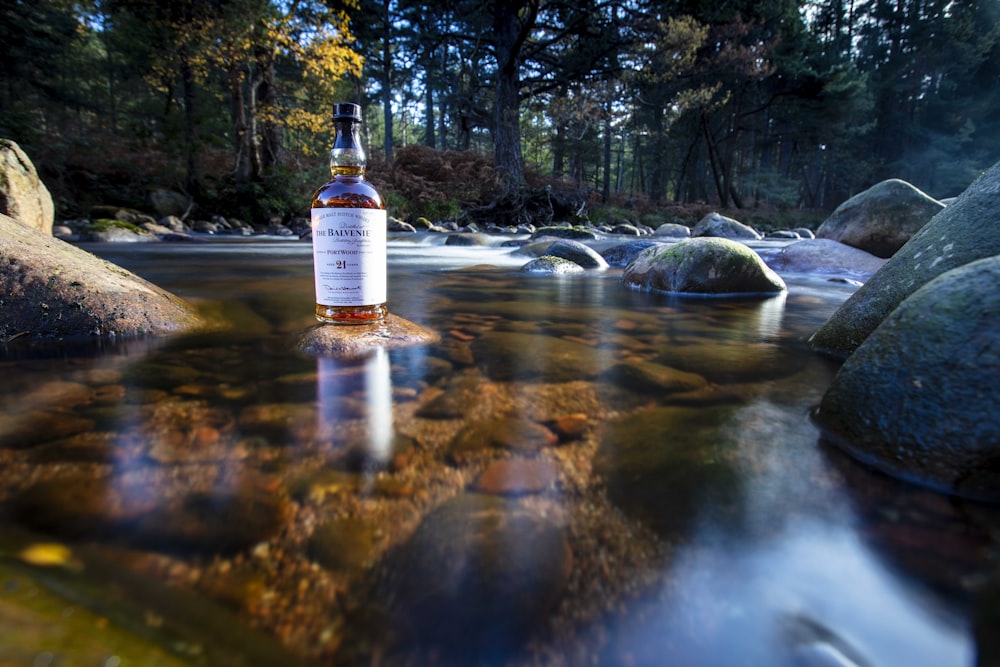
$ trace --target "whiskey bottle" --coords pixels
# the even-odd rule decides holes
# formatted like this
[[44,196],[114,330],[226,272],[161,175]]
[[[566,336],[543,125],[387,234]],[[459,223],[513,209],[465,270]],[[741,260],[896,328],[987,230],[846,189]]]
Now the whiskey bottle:
[[333,109],[334,143],[331,152],[331,179],[314,193],[311,205],[311,221],[316,299],[315,317],[321,322],[339,324],[360,324],[378,322],[386,316],[387,268],[387,220],[384,202],[378,191],[365,177],[366,158],[360,138],[361,110],[359,105],[350,103],[336,103]]

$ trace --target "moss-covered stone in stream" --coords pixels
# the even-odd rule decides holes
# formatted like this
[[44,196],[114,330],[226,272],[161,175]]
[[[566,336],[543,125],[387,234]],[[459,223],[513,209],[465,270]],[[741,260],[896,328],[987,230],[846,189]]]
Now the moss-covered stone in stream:
[[137,225],[129,222],[113,219],[102,218],[95,220],[85,228],[85,231],[92,232],[106,231],[111,228],[117,228],[127,230],[137,234],[145,233],[143,229]]
[[738,242],[720,238],[704,237],[685,240],[673,245],[654,246],[640,253],[624,268],[623,281],[627,286],[672,293],[710,295],[745,294],[771,294],[784,291],[786,287],[783,280],[769,268],[753,250]]
[[1000,395],[1000,336],[997,329],[1000,324],[1000,256],[969,263],[930,281],[901,303],[845,362],[823,398],[816,416],[841,447],[860,459],[887,473],[962,496],[994,502],[1000,501]]

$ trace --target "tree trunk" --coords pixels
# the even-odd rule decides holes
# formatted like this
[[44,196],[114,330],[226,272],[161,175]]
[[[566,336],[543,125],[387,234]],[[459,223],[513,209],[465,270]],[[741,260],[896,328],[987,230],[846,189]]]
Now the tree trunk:
[[[260,158],[259,165],[260,171],[254,174],[255,178],[259,178],[265,172],[281,165],[282,154],[284,149],[281,129],[275,121],[273,113],[263,113],[264,120],[260,124]],[[258,101],[259,109],[266,111],[272,110],[277,104],[276,96],[275,73],[273,58],[268,53],[260,58],[260,66],[262,73],[262,78],[258,93]]]
[[612,147],[612,128],[610,114],[611,112],[610,107],[606,112],[606,116],[604,120],[603,172],[602,193],[602,203],[606,204],[610,201],[611,183]]
[[432,55],[427,58],[428,65],[425,69],[424,140],[424,144],[431,148],[436,148],[437,143],[436,139],[434,97],[433,77],[431,65],[433,61]]
[[392,53],[392,31],[390,9],[390,0],[383,0],[382,31],[382,95],[384,130],[384,155],[386,164],[391,165],[393,160],[393,142],[392,87],[393,80]]
[[728,204],[728,192],[723,182],[722,173],[722,168],[719,162],[719,158],[716,145],[708,123],[707,113],[703,110],[701,114],[702,128],[706,143],[707,152],[717,195],[719,198],[719,206],[724,209]]
[[251,175],[251,159],[250,154],[252,147],[247,125],[243,79],[238,69],[234,68],[229,73],[230,101],[230,115],[233,128],[234,174],[237,179],[243,181],[249,180]]
[[196,83],[194,69],[186,53],[181,53],[180,57],[181,67],[181,74],[184,105],[184,147],[186,163],[186,186],[187,194],[192,198],[198,196],[201,190],[201,177],[198,160],[196,98]]
[[524,167],[519,122],[520,100],[520,51],[536,19],[539,0],[496,0],[494,7],[493,25],[496,43],[497,72],[493,130],[494,166],[506,190],[511,191],[521,188],[525,183]]

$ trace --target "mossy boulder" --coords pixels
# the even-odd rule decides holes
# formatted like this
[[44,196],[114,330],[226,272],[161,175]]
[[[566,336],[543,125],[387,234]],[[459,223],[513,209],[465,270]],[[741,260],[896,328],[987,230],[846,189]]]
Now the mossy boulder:
[[997,163],[972,184],[962,195],[936,215],[897,252],[858,291],[854,293],[810,339],[812,346],[819,351],[835,357],[845,358],[853,352],[900,303],[926,283],[948,271],[976,260],[1000,254],[1000,163]]
[[905,300],[844,363],[822,400],[815,418],[829,433],[832,441],[859,459],[890,474],[963,496],[1000,502],[1000,399],[1000,290],[1000,256],[975,261],[937,277]]
[[709,295],[755,294],[772,294],[784,291],[786,286],[783,280],[767,266],[757,253],[741,243],[727,239],[706,237],[688,239],[672,245],[654,246],[640,253],[624,268],[623,281],[627,286],[664,292]]
[[592,269],[603,270],[609,267],[608,263],[603,257],[590,247],[580,242],[569,239],[553,242],[544,254],[546,255],[571,261],[585,269]]
[[891,179],[879,183],[845,201],[821,224],[816,233],[817,238],[834,240],[860,249],[882,258],[889,258],[897,251],[936,214],[944,208],[943,204],[927,195],[909,183],[898,179]]
[[98,218],[80,231],[80,240],[88,242],[148,242],[160,240],[157,236],[140,227],[136,223],[112,218]]
[[192,307],[179,298],[124,269],[58,239],[43,235],[5,216],[0,217],[0,341],[21,337],[68,339],[101,336],[111,337],[173,334],[203,325]]

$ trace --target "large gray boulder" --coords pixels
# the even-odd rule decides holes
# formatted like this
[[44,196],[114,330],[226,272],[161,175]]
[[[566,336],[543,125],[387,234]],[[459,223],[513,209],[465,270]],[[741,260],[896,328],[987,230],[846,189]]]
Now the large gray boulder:
[[877,184],[843,202],[817,230],[816,237],[835,240],[866,251],[883,258],[891,257],[898,250],[937,213],[944,207],[942,203],[930,197],[909,183],[898,179],[890,179]]
[[848,357],[882,321],[892,311],[906,298],[932,279],[954,268],[976,260],[1000,254],[1000,163],[997,163],[972,184],[958,199],[935,216],[862,287],[849,298],[811,338],[811,343],[815,349],[835,357]]
[[67,243],[29,228],[6,216],[0,215],[0,340],[19,338],[74,338],[96,336],[160,335],[178,332],[200,326],[201,321],[192,308],[180,299],[126,270]]
[[903,301],[844,363],[822,400],[815,418],[832,435],[831,440],[859,459],[893,475],[967,497],[1000,502],[1000,382],[1000,266],[1000,255],[967,264],[933,279]]
[[0,214],[10,217],[26,226],[51,236],[54,216],[54,204],[50,193],[40,179],[31,160],[15,142],[5,139],[0,139]]
[[777,250],[760,252],[761,256],[772,269],[782,273],[796,273],[842,275],[861,280],[867,280],[885,264],[886,260],[854,247],[828,239],[804,239],[789,244]]
[[664,292],[709,295],[725,295],[742,293],[771,294],[786,290],[785,283],[753,250],[738,242],[721,238],[692,238],[675,244],[650,247],[635,257],[624,269],[623,281],[627,286]]
[[745,224],[713,211],[702,218],[691,231],[691,237],[715,237],[744,240],[760,240],[763,236],[751,227]]

